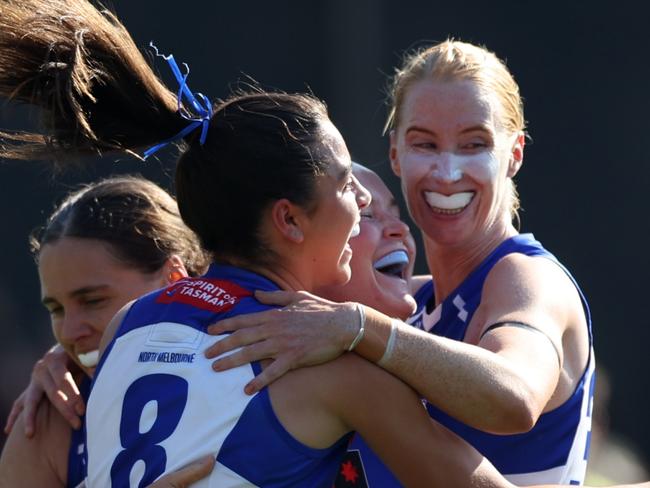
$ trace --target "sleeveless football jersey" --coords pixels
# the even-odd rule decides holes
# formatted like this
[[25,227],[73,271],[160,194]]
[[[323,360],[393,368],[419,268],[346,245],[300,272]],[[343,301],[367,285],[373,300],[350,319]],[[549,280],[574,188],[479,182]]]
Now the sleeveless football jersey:
[[[570,273],[529,233],[512,237],[500,244],[442,303],[435,307],[433,282],[428,282],[416,293],[417,311],[409,320],[410,324],[434,334],[462,341],[469,323],[480,303],[483,284],[489,272],[500,259],[511,253],[518,253],[550,259],[563,269],[575,285],[581,298],[589,331],[590,349],[588,364],[572,396],[561,406],[540,416],[534,428],[529,432],[513,435],[494,435],[477,430],[459,422],[427,402],[425,403],[431,417],[449,428],[465,439],[494,464],[497,469],[510,481],[518,485],[527,485],[539,483],[559,483],[579,486],[584,480],[591,433],[591,417],[595,376],[594,372],[595,364],[592,341],[590,312],[584,296]],[[355,483],[347,486],[389,487],[401,485],[389,470],[369,448],[360,436],[355,435],[340,469],[336,485],[342,480],[344,470],[354,471]]]
[[330,486],[348,442],[349,434],[328,449],[313,449],[297,441],[284,428],[275,415],[266,388],[252,396],[244,395],[243,388],[261,369],[257,362],[216,374],[202,352],[218,338],[205,334],[207,325],[230,316],[255,312],[271,308],[257,302],[252,296],[255,289],[271,291],[279,288],[264,277],[238,268],[213,264],[206,275],[200,278],[186,278],[165,289],[146,296],[134,303],[101,360],[96,371],[86,417],[88,449],[88,482],[91,487],[127,487],[146,486],[164,473],[175,470],[204,455],[214,454],[218,463],[209,477],[192,485],[198,487],[261,487]]
[[[71,441],[68,456],[67,487],[74,488],[78,486],[86,477],[86,442],[84,429],[71,430]],[[89,397],[91,380],[88,376],[84,375],[82,380],[79,385],[79,391],[86,405]],[[86,416],[82,416],[81,420],[83,425]]]

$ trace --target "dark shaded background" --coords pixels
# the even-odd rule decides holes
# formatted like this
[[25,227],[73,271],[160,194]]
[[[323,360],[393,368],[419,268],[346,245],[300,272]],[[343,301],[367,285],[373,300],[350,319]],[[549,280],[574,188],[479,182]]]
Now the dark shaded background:
[[[629,438],[646,461],[650,460],[650,419],[646,413],[650,380],[645,352],[650,336],[650,320],[645,310],[650,240],[646,210],[650,176],[648,132],[650,62],[646,35],[647,21],[642,7],[622,2],[455,2],[366,0],[218,2],[115,1],[113,6],[141,47],[153,39],[162,52],[170,52],[191,66],[190,86],[215,98],[227,95],[229,84],[248,75],[269,87],[303,91],[308,89],[327,101],[333,119],[347,140],[353,158],[375,167],[399,193],[395,178],[387,172],[387,140],[380,135],[386,112],[383,104],[385,83],[404,50],[449,36],[486,45],[505,60],[518,81],[526,102],[526,116],[532,138],[518,182],[523,204],[522,230],[531,231],[572,270],[588,297],[593,311],[598,362],[609,370],[613,386],[610,408],[611,429]],[[0,417],[4,418],[11,401],[27,382],[32,364],[52,342],[47,315],[39,303],[38,277],[27,249],[27,235],[51,211],[53,203],[77,183],[113,173],[138,172],[170,188],[174,165],[169,154],[162,154],[159,161],[140,162],[106,160],[78,172],[53,176],[43,164],[0,163],[0,205],[1,227],[0,318],[2,328]],[[30,119],[24,110],[1,107],[2,127],[29,127]],[[157,69],[174,89],[165,64],[157,61]],[[426,271],[423,259],[418,260],[419,271]]]

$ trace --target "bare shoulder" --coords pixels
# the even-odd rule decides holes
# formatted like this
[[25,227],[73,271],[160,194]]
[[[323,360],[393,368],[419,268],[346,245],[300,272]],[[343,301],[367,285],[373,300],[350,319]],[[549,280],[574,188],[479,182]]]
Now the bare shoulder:
[[71,429],[65,420],[49,402],[43,402],[37,412],[34,438],[27,438],[24,434],[24,423],[22,413],[19,417],[6,442],[0,461],[0,486],[46,486],[50,487],[66,486],[68,456],[71,434]]
[[413,296],[426,284],[432,280],[432,275],[417,275],[413,276],[410,282],[410,291]]
[[544,257],[532,257],[517,253],[513,253],[501,259],[490,271],[484,284],[481,305],[493,308],[497,314],[506,313],[518,310],[534,310],[539,311],[543,309],[550,312],[563,322],[570,322],[569,317],[582,310],[581,300],[574,284],[563,269],[554,262]]

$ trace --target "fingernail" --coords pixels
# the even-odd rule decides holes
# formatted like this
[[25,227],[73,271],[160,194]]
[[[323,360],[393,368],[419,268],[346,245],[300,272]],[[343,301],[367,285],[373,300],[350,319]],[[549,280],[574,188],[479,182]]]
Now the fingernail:
[[250,384],[249,384],[245,386],[244,390],[245,394],[250,395],[254,394],[255,392],[255,391],[254,387]]
[[213,363],[212,367],[214,371],[222,371],[223,369],[221,363],[216,362],[214,363]]

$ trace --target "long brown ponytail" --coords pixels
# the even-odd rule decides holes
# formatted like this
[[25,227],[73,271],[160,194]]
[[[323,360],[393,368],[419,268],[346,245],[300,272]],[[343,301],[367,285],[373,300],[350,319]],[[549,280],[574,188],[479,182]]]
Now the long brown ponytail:
[[128,152],[154,144],[175,134],[188,123],[177,113],[177,97],[164,86],[151,69],[126,29],[110,11],[97,9],[88,0],[0,0],[0,96],[42,107],[42,133],[1,134],[0,157],[19,159],[68,158],[72,156],[119,150]]

